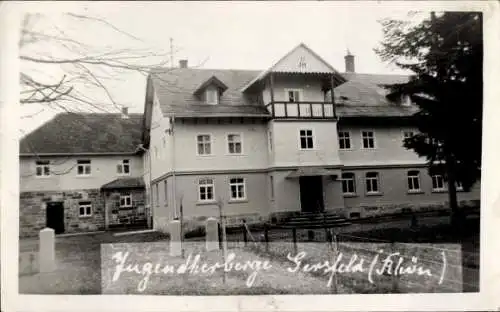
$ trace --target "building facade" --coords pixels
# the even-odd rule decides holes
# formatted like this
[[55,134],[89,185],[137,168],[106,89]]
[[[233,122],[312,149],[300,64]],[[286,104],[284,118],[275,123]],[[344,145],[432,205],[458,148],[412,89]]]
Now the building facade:
[[[151,186],[147,188],[151,195],[155,229],[168,231],[168,221],[182,216],[187,223],[196,224],[211,216],[218,217],[222,214],[232,223],[277,220],[303,212],[329,212],[351,217],[361,217],[410,210],[445,207],[448,196],[443,176],[429,176],[425,160],[403,146],[403,139],[418,133],[411,117],[419,109],[407,99],[388,101],[383,85],[407,81],[408,76],[358,74],[354,72],[354,56],[346,55],[346,73],[340,73],[304,44],[300,44],[266,71],[196,69],[187,67],[186,61],[177,69],[154,72],[148,77],[145,110],[144,145],[148,149],[146,161],[151,168]],[[479,200],[479,185],[469,192],[459,192],[459,200],[463,205]]]
[[[300,44],[267,70],[220,70],[189,68],[186,61],[181,61],[179,68],[159,69],[151,72],[147,80],[144,114],[61,114],[21,140],[21,157],[20,236],[36,235],[41,228],[48,226],[56,229],[56,233],[100,230],[121,226],[127,228],[150,223],[155,230],[168,232],[169,220],[183,218],[188,228],[200,226],[206,218],[225,216],[229,224],[239,224],[243,219],[247,222],[279,221],[300,213],[330,213],[352,218],[425,209],[439,209],[447,206],[448,195],[443,175],[428,175],[426,160],[403,147],[403,140],[417,133],[412,117],[419,109],[407,99],[389,100],[384,85],[408,81],[408,76],[360,74],[355,72],[354,55],[345,56],[346,70],[340,73],[304,44]],[[479,182],[471,191],[463,192],[458,184],[458,200],[461,205],[478,205],[480,191]]]
[[57,234],[95,231],[122,227],[145,226],[146,221],[145,200],[145,185],[143,177],[143,164],[142,151],[137,149],[141,142],[142,116],[125,114],[60,114],[22,139],[20,146],[20,236],[34,236],[45,227],[52,227]]

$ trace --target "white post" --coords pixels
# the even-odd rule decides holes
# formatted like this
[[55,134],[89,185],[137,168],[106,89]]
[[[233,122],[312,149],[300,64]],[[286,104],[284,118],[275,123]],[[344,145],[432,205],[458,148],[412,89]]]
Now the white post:
[[209,251],[218,250],[219,248],[218,228],[218,224],[217,219],[211,217],[207,219],[206,224],[206,250]]
[[170,256],[181,256],[182,249],[181,242],[181,225],[179,220],[172,220],[170,223],[169,227],[170,239]]
[[46,229],[41,230],[39,234],[39,270],[41,273],[46,272],[50,272],[54,271],[55,267],[55,234],[53,229],[49,228],[44,228]]

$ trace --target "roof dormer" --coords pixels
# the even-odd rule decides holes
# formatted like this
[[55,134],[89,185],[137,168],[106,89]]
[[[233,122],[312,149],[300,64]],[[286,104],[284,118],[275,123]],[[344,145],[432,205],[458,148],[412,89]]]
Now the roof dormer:
[[221,81],[217,77],[213,76],[207,80],[203,83],[195,90],[194,95],[198,97],[207,104],[214,105],[218,104],[220,102],[220,98],[224,92],[228,87]]

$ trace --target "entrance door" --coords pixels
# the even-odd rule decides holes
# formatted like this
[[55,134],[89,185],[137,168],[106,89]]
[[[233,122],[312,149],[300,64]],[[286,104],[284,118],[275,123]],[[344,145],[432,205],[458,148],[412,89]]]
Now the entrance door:
[[324,210],[323,191],[323,184],[321,176],[312,176],[310,177],[300,177],[299,180],[300,188],[301,210],[303,212],[320,212]]
[[56,234],[64,233],[65,229],[64,228],[64,207],[63,202],[48,202],[46,208],[46,227],[54,229]]

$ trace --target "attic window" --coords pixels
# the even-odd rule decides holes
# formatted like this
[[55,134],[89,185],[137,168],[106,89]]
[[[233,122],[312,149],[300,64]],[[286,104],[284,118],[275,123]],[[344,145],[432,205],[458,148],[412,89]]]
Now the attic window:
[[218,93],[216,89],[207,89],[206,92],[206,103],[209,104],[214,105],[218,104],[219,98],[219,97]]
[[205,81],[195,90],[194,95],[196,96],[206,103],[206,104],[215,105],[219,103],[220,97],[228,88],[225,84],[216,77],[212,75],[212,77]]

